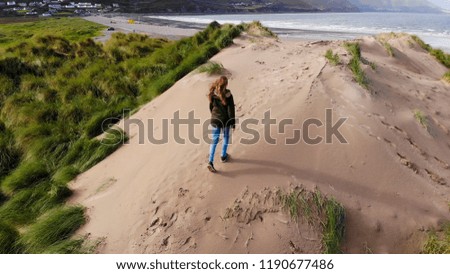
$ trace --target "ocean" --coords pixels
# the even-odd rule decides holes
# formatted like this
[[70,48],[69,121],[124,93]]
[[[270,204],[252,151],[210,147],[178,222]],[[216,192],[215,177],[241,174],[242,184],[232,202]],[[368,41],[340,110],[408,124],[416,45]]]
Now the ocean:
[[250,22],[256,20],[261,21],[264,25],[269,27],[273,30],[281,37],[292,38],[337,40],[350,39],[366,35],[390,32],[405,32],[417,35],[434,47],[450,52],[450,14],[408,13],[376,13],[308,13],[286,14],[252,14],[206,15],[168,16],[147,16],[152,18],[182,22],[200,24],[207,24],[215,20],[221,23],[231,23],[238,24],[242,22]]

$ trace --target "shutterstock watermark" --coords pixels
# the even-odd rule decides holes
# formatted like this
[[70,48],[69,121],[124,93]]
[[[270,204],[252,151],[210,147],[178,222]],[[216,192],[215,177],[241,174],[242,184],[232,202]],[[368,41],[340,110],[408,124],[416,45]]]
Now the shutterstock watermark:
[[[277,119],[273,118],[270,110],[266,111],[260,119],[255,118],[235,119],[236,129],[243,133],[237,140],[239,144],[248,145],[252,145],[261,142],[265,142],[272,145],[280,144],[291,145],[295,145],[303,142],[308,145],[329,144],[336,142],[343,144],[348,144],[347,140],[340,130],[349,118],[341,117],[335,118],[332,109],[325,109],[325,119],[313,118],[308,118],[299,123],[295,123],[293,118],[289,118]],[[210,120],[202,120],[195,115],[195,111],[190,111],[186,117],[181,117],[180,111],[175,111],[172,118],[159,119],[157,120],[151,118],[144,120],[134,118],[130,118],[130,110],[124,110],[123,115],[124,119],[123,124],[124,134],[130,134],[132,127],[137,127],[137,133],[133,132],[133,138],[138,138],[138,144],[166,144],[173,140],[176,144],[191,144],[212,143],[212,128]],[[111,128],[111,123],[106,119],[102,125],[103,130],[105,131]],[[230,138],[230,143],[236,142],[235,138]],[[289,131],[289,136],[286,136]]]

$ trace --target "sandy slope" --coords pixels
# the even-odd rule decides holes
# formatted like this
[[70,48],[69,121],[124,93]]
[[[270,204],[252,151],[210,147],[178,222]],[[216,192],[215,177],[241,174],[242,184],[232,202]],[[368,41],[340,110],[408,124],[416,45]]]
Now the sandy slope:
[[[114,253],[261,253],[320,252],[320,235],[305,224],[296,224],[284,213],[274,209],[271,198],[276,187],[287,189],[300,185],[312,190],[317,187],[323,192],[336,198],[347,210],[347,229],[342,251],[353,253],[365,252],[390,253],[418,252],[426,230],[449,218],[450,150],[450,111],[448,107],[450,86],[439,80],[446,69],[416,45],[410,45],[405,37],[390,41],[395,48],[395,58],[389,57],[383,47],[373,37],[361,40],[363,56],[377,65],[375,72],[368,65],[364,68],[371,82],[370,91],[364,90],[352,80],[351,72],[344,66],[331,66],[323,56],[327,49],[332,48],[347,62],[349,58],[340,42],[309,43],[305,42],[261,40],[245,37],[234,40],[236,44],[213,57],[227,68],[239,118],[263,118],[264,111],[271,110],[272,118],[293,118],[297,129],[303,120],[312,117],[324,120],[326,108],[332,108],[335,119],[349,117],[341,131],[350,144],[339,144],[335,138],[333,144],[308,145],[303,142],[293,145],[284,145],[285,136],[293,136],[293,125],[283,133],[271,132],[278,144],[271,145],[261,141],[253,145],[239,144],[239,139],[249,137],[238,128],[234,133],[230,153],[234,161],[224,164],[217,162],[218,175],[206,171],[208,144],[176,144],[172,137],[166,145],[138,144],[137,126],[131,127],[131,141],[108,158],[77,178],[72,186],[75,191],[73,202],[79,202],[88,208],[89,221],[79,233],[90,233],[91,237],[106,237],[98,252]],[[209,83],[215,78],[192,72],[162,95],[145,106],[131,117],[145,121],[152,117],[155,122],[154,136],[161,136],[161,119],[172,118],[177,109],[184,118],[194,109],[196,117],[204,121],[210,117],[206,95]],[[415,108],[429,115],[429,131],[420,126],[412,115]],[[234,208],[236,200],[245,211],[239,216],[224,218],[228,208]],[[195,127],[196,137],[202,136],[202,127]],[[310,134],[323,134],[323,129],[315,129]],[[182,127],[181,134],[187,137],[187,129]],[[263,126],[253,126],[262,134]]]

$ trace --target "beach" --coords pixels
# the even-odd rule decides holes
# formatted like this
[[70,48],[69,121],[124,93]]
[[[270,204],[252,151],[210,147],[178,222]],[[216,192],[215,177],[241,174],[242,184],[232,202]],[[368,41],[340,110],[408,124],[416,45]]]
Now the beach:
[[160,37],[169,39],[174,40],[193,35],[201,29],[199,27],[193,28],[189,24],[185,24],[187,27],[182,28],[173,23],[171,24],[166,23],[166,22],[158,24],[135,20],[133,23],[129,23],[130,17],[124,16],[116,16],[112,17],[100,16],[87,16],[89,17],[84,17],[84,19],[110,27],[115,29],[112,31],[105,30],[102,36],[96,38],[97,41],[105,42],[110,38],[111,34],[115,32],[132,33],[136,33],[149,35],[153,37]]
[[310,40],[342,40],[355,39],[362,36],[393,32],[396,33],[407,33],[416,35],[435,48],[439,48],[448,52],[450,51],[450,34],[448,27],[450,24],[450,15],[443,13],[435,13],[429,14],[394,12],[389,13],[375,12],[364,12],[360,13],[298,13],[246,14],[235,14],[161,15],[130,15],[140,19],[153,21],[154,24],[163,21],[170,23],[175,23],[182,28],[183,24],[196,26],[200,25],[204,26],[214,20],[222,24],[228,23],[237,24],[244,22],[248,23],[254,21],[258,21],[272,30],[281,38],[294,38]]
[[[161,95],[139,109],[130,119],[143,122],[143,127],[136,122],[128,126],[123,119],[118,126],[126,131],[131,140],[109,157],[75,179],[70,185],[74,193],[69,202],[87,207],[88,223],[77,232],[92,240],[101,239],[98,253],[322,253],[320,232],[310,227],[305,219],[293,220],[286,211],[272,202],[275,193],[292,189],[318,190],[342,204],[346,210],[345,224],[346,228],[341,250],[346,253],[419,253],[428,232],[441,226],[450,216],[448,205],[450,176],[449,163],[450,112],[446,103],[450,98],[450,85],[441,79],[447,69],[407,35],[364,36],[352,42],[359,43],[363,60],[360,65],[367,78],[367,88],[358,84],[347,65],[352,57],[342,41],[276,39],[246,33],[235,39],[233,45],[214,56],[211,60],[222,64],[235,100],[238,119],[263,119],[268,111],[274,120],[290,119],[293,123],[282,131],[271,130],[272,143],[261,139],[249,146],[242,143],[248,136],[240,126],[232,133],[233,142],[229,150],[231,162],[220,163],[216,154],[218,174],[211,174],[206,167],[209,147],[207,142],[181,144],[171,137],[163,144],[155,144],[148,135],[163,136],[163,121],[178,116],[186,118],[192,111],[201,122],[209,120],[207,93],[209,86],[217,77],[195,71],[190,73]],[[85,18],[127,32],[145,33],[157,37],[175,38],[194,34],[198,29],[136,23],[128,25],[126,17],[107,18],[98,16]],[[340,118],[347,118],[341,129],[346,142],[333,138],[326,142],[326,127],[312,126],[308,137],[323,136],[324,141],[313,145],[306,142],[286,143],[286,139],[295,135],[304,121],[312,118],[330,122],[327,110],[331,110],[333,124]],[[200,138],[206,134],[199,125],[191,132],[183,126],[178,133],[187,140],[191,133]],[[334,66],[324,56],[330,48],[341,60]],[[420,125],[415,116],[419,109],[428,118],[426,126]],[[265,127],[260,123],[252,127],[260,136],[265,136]],[[169,136],[174,136],[176,130],[169,126]],[[390,44],[392,57],[384,46]],[[157,126],[150,128],[149,119]]]
[[[149,16],[140,16],[133,13],[128,15],[116,15],[94,16],[83,17],[84,19],[110,27],[114,27],[114,31],[110,31],[105,30],[102,36],[97,37],[97,41],[106,42],[115,30],[117,32],[131,33],[132,32],[144,34],[156,37],[162,37],[174,40],[190,36],[203,29],[209,24],[205,22],[200,23],[172,20]],[[293,40],[312,41],[320,39],[333,40],[351,39],[361,35],[331,31],[326,31],[296,30],[284,28],[270,28],[282,38],[286,40]],[[133,24],[128,23],[130,19],[134,21]]]

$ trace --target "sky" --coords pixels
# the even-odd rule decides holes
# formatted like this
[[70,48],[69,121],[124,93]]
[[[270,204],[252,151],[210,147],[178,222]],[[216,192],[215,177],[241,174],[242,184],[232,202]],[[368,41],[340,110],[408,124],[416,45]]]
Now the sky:
[[450,10],[450,0],[427,0],[428,2],[432,2],[431,3],[436,5],[437,6],[447,10]]

